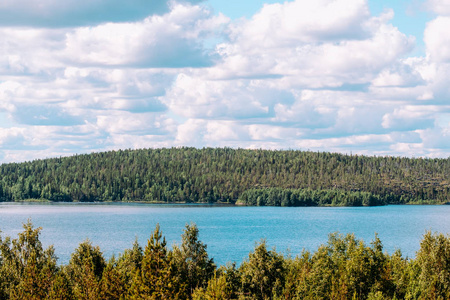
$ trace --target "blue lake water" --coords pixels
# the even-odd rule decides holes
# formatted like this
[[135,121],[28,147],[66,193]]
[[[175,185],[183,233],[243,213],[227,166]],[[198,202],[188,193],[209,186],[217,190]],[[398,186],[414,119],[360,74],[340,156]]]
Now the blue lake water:
[[130,248],[136,237],[143,248],[158,222],[169,246],[181,243],[181,235],[186,224],[193,222],[199,227],[201,240],[208,246],[208,252],[219,265],[231,261],[242,262],[254,248],[256,242],[265,239],[270,247],[276,246],[277,251],[294,255],[298,254],[304,249],[315,251],[318,246],[327,242],[328,234],[333,232],[352,233],[368,243],[378,234],[387,252],[391,253],[400,248],[405,256],[414,257],[424,233],[428,230],[450,234],[450,206],[414,206],[348,207],[234,207],[207,205],[162,205],[115,203],[102,204],[60,203],[39,204],[33,203],[0,203],[0,227],[2,237],[9,236],[14,237],[23,230],[22,225],[29,218],[36,227],[42,227],[41,240],[45,247],[53,243],[60,263],[67,263],[78,244],[88,238],[95,245],[99,245],[106,258]]

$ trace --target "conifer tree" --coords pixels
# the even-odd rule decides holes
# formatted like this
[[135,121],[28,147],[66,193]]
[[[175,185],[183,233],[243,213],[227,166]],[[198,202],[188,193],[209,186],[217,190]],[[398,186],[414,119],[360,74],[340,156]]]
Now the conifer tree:
[[181,283],[176,275],[175,268],[170,254],[167,249],[165,239],[162,235],[159,224],[158,223],[145,248],[141,268],[136,273],[130,292],[131,299],[182,299],[186,298],[184,285]]
[[284,284],[286,270],[283,257],[273,250],[267,250],[266,242],[262,241],[249,256],[248,260],[243,262],[240,268],[244,295],[248,295],[253,299],[259,299],[263,300],[272,298],[272,295],[280,295]]
[[177,270],[181,279],[187,283],[188,290],[191,294],[196,288],[202,287],[206,287],[208,280],[214,275],[215,265],[213,259],[208,257],[207,246],[199,240],[199,232],[198,227],[194,224],[186,224],[184,232],[182,235],[182,243],[180,247],[174,246],[173,252]]
[[94,247],[89,240],[82,242],[72,255],[67,268],[68,274],[73,285],[74,296],[79,299],[97,299],[100,291],[100,281],[102,277],[105,266],[105,262],[103,255],[98,246]]
[[100,288],[99,297],[100,299],[109,300],[121,299],[127,292],[127,287],[125,274],[121,274],[118,269],[116,260],[114,255],[109,261],[103,271],[102,278],[100,282]]
[[432,234],[431,232],[427,232],[424,236],[417,254],[415,264],[416,266],[415,270],[419,280],[420,298],[425,299],[450,299],[450,237],[442,234]]
[[66,299],[68,300],[75,299],[72,289],[72,284],[70,279],[68,275],[67,274],[67,267],[63,266],[65,267],[60,268],[55,277],[48,295],[47,299]]

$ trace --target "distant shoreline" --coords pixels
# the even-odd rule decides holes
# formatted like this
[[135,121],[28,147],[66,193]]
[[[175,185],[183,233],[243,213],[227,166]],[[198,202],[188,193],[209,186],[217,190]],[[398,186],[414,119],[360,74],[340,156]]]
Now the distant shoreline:
[[430,205],[433,206],[446,205],[450,205],[450,202],[440,203],[434,203],[430,201],[424,201],[421,203],[390,204],[378,205],[368,206],[370,205],[359,205],[355,206],[343,205],[332,205],[328,204],[324,205],[306,205],[290,206],[268,205],[252,205],[246,204],[241,201],[236,201],[236,203],[216,202],[212,203],[204,202],[166,202],[144,201],[53,201],[46,199],[26,199],[28,200],[14,201],[4,201],[0,202],[0,205],[5,204],[24,204],[28,203],[39,204],[108,204],[136,204],[159,205],[172,205],[207,206],[214,206],[237,207],[353,207],[351,208],[360,207],[369,207],[390,206],[394,205],[405,206],[413,205],[424,206]]

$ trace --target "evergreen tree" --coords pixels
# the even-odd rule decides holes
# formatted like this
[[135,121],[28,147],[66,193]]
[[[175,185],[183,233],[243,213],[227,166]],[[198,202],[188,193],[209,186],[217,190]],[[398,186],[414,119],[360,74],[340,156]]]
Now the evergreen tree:
[[72,283],[68,275],[67,274],[66,268],[64,267],[57,273],[54,279],[50,290],[48,294],[47,299],[63,299],[68,300],[75,299],[75,297],[72,290]]
[[103,271],[106,265],[103,255],[98,246],[94,247],[89,240],[82,242],[72,255],[68,265],[67,271],[73,286],[73,291],[75,298],[80,299],[87,299],[85,300],[97,299],[100,291],[100,281],[103,275]]
[[249,256],[248,260],[243,262],[240,269],[242,276],[243,293],[253,299],[262,299],[260,300],[271,299],[274,294],[274,296],[280,295],[284,284],[286,270],[283,257],[273,250],[267,250],[266,242],[262,241]]
[[[113,151],[93,154],[0,165],[0,201],[18,201],[39,198],[55,201],[123,201],[178,202],[220,202],[235,203],[239,198],[249,205],[280,205],[284,206],[309,205],[371,205],[417,203],[445,203],[450,201],[450,183],[447,179],[450,169],[450,159],[417,159],[390,157],[370,157],[332,153],[286,150],[282,151],[208,148],[201,149],[189,148],[172,148]],[[267,189],[256,196],[245,200],[244,193],[249,190]],[[293,190],[304,190],[313,192],[300,192],[292,194]]]
[[427,232],[421,242],[420,248],[417,254],[415,264],[417,265],[416,274],[418,275],[420,286],[420,298],[425,299],[450,299],[450,237],[442,234],[432,234],[431,232]]
[[114,256],[109,260],[103,272],[102,277],[100,284],[100,288],[99,297],[100,299],[109,300],[115,300],[115,299],[119,300],[124,295],[126,295],[127,291],[126,276],[118,270],[116,260]]
[[141,269],[137,271],[130,293],[131,299],[183,299],[186,297],[184,285],[180,282],[176,275],[175,268],[166,246],[166,242],[161,233],[159,223],[149,240],[144,252]]
[[192,293],[197,288],[202,287],[206,287],[208,281],[214,273],[215,267],[213,259],[208,257],[207,250],[207,246],[199,240],[199,230],[195,224],[188,225],[187,223],[183,234],[181,247],[174,246],[173,253],[174,259],[180,278],[187,283],[188,292]]

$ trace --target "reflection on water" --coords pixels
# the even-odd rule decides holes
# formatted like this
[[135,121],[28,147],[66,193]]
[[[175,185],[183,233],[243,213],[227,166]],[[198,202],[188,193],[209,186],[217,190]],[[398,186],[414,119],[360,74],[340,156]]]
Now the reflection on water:
[[43,227],[41,239],[45,247],[53,243],[60,263],[67,263],[73,250],[85,239],[90,239],[94,245],[99,245],[107,258],[131,247],[136,236],[143,247],[158,222],[169,245],[181,242],[180,236],[186,223],[196,222],[200,230],[200,239],[208,245],[208,252],[218,264],[224,264],[228,261],[241,262],[261,239],[267,239],[268,245],[276,246],[278,252],[289,252],[296,256],[302,249],[315,250],[321,244],[326,242],[329,233],[338,231],[342,233],[352,232],[369,243],[377,232],[389,254],[399,247],[405,255],[414,256],[419,247],[420,239],[427,229],[450,234],[450,221],[446,217],[450,212],[450,206],[394,206],[372,207],[305,207],[290,208],[276,207],[236,207],[212,205],[186,204],[167,205],[163,204],[110,203],[0,203],[0,228],[3,237],[7,235],[14,237],[22,230],[22,223],[30,219],[36,227]]

